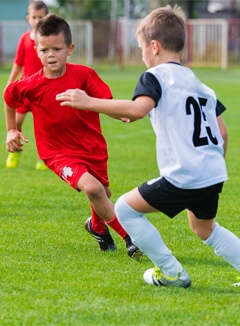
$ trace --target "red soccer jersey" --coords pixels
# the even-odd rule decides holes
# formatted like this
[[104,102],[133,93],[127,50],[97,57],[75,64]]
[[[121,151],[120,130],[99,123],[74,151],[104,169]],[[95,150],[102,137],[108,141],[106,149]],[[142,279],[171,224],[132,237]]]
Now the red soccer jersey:
[[35,41],[30,38],[30,30],[22,35],[19,41],[16,53],[15,62],[15,63],[20,66],[24,68],[23,69],[22,77],[29,76],[30,76],[40,70],[43,66],[34,48],[35,44]]
[[94,70],[88,67],[67,63],[66,67],[66,71],[64,75],[55,79],[49,79],[44,76],[41,70],[35,74],[29,77],[21,79],[9,85],[5,91],[4,98],[7,104],[12,108],[16,108],[22,105],[24,98],[28,98],[30,103],[34,121],[34,129],[37,147],[39,155],[44,161],[51,161],[63,157],[70,157],[71,161],[89,163],[101,169],[106,169],[106,163],[108,155],[106,143],[101,131],[100,121],[98,113],[86,110],[82,111],[69,107],[61,107],[59,102],[55,99],[57,94],[66,90],[78,88],[83,90],[92,97],[111,99],[112,95],[110,89],[100,78]]

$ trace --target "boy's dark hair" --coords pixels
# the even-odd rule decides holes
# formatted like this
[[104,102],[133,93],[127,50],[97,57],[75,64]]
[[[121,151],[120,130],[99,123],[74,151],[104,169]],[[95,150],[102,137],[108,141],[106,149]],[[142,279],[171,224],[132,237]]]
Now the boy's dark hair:
[[72,43],[72,37],[71,30],[69,25],[62,17],[58,16],[55,14],[48,14],[48,15],[41,19],[38,23],[36,27],[35,34],[35,38],[36,44],[38,43],[37,38],[37,34],[39,34],[42,36],[58,35],[61,33],[63,33],[65,40],[65,42],[69,47]]
[[48,7],[43,1],[37,0],[31,0],[28,7],[28,13],[30,9],[39,10],[40,10],[44,9],[46,14],[47,15],[49,11],[48,8]]

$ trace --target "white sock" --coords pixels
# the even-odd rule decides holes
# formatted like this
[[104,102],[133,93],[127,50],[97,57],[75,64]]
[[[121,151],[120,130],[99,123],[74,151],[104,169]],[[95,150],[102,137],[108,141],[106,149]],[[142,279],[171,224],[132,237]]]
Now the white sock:
[[115,212],[118,219],[120,223],[129,235],[131,238],[132,242],[140,248],[148,258],[152,261],[154,265],[160,267],[163,274],[170,277],[175,277],[178,271],[182,269],[182,266],[172,254],[171,252],[164,243],[159,232],[148,220],[144,215],[144,214],[136,211],[129,206],[125,200],[123,194],[117,201],[115,205]]
[[211,246],[214,250],[215,254],[221,257],[232,266],[239,271],[240,271],[240,239],[234,234],[217,223],[216,224],[213,231],[207,240],[203,241],[205,244]]

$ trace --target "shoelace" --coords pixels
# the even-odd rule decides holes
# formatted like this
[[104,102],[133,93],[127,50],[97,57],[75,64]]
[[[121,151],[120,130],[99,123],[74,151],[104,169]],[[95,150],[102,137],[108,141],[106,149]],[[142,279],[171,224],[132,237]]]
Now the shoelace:
[[240,286],[240,276],[239,276],[235,278],[237,279],[236,280],[237,282],[233,284],[232,285],[232,286],[236,286],[234,287],[239,286]]
[[161,278],[162,277],[170,281],[173,281],[177,279],[178,278],[178,274],[176,277],[171,277],[163,275],[159,267],[155,267],[153,273],[154,277],[155,275],[156,280],[158,280],[158,282]]

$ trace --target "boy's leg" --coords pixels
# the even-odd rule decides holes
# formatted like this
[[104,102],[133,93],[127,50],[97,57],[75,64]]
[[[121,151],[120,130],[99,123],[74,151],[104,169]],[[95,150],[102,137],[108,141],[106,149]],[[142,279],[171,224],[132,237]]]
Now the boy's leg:
[[157,268],[154,270],[152,269],[145,272],[144,278],[147,283],[158,285],[173,286],[188,287],[191,283],[191,282],[186,272],[164,243],[159,232],[148,220],[142,212],[149,213],[157,211],[153,207],[149,206],[139,193],[138,189],[135,189],[130,192],[120,197],[116,202],[115,209],[116,214],[120,222],[131,237],[133,242],[144,252]]
[[189,224],[194,233],[200,237],[206,245],[211,246],[214,250],[215,254],[223,258],[227,262],[240,272],[240,239],[234,234],[217,223],[215,223],[213,219],[207,220],[197,219],[195,215],[191,211],[187,211],[188,215]]
[[104,187],[101,182],[97,180],[94,176],[87,172],[85,172],[80,178],[77,185],[77,188],[83,192],[88,198],[94,211],[101,217],[101,219],[105,221],[105,222],[109,221],[113,218],[114,214],[114,208],[113,204],[107,196]]
[[[90,173],[86,172],[81,177],[78,182],[78,188],[85,193],[88,198],[90,202],[93,214],[92,217],[94,219],[93,222],[88,219],[85,225],[86,229],[91,233],[91,229],[100,235],[103,230],[103,226],[99,221],[99,219],[103,220],[107,224],[125,240],[127,249],[129,256],[135,258],[139,257],[140,253],[139,249],[133,244],[129,238],[127,233],[120,224],[115,215],[113,203],[110,200],[107,195],[106,190],[102,184],[94,177]],[[97,226],[100,226],[100,232],[98,232]],[[105,233],[107,228],[105,224]]]
[[143,252],[134,244],[133,243],[130,237],[120,223],[116,216],[115,214],[113,218],[110,221],[106,222],[105,223],[117,232],[122,238],[125,242],[127,250],[128,255],[132,258],[137,259],[143,255]]
[[92,229],[96,232],[100,234],[104,234],[106,230],[106,226],[104,221],[100,218],[93,208],[92,204],[90,202],[91,214],[91,223]]
[[111,250],[115,250],[117,249],[113,239],[107,227],[104,224],[104,232],[100,234],[98,231],[94,230],[93,229],[92,225],[95,225],[96,228],[95,222],[94,224],[92,221],[92,217],[90,217],[86,220],[85,225],[85,227],[86,231],[90,233],[97,241],[99,245],[100,249],[100,250],[104,251]]
[[[89,230],[92,229],[95,234],[106,235],[106,231],[108,234],[108,230],[106,226],[106,225],[110,226],[113,230],[121,236],[124,241],[125,241],[128,255],[132,258],[138,259],[141,255],[142,257],[142,252],[133,244],[131,239],[125,230],[123,229],[115,215],[114,216],[110,221],[106,222],[103,221],[97,214],[92,207],[90,203],[92,214],[91,218],[87,219],[86,223],[85,224],[85,229],[90,233],[93,235]],[[103,242],[100,246],[101,250],[116,250],[116,247],[112,239],[112,241],[111,241],[108,236],[107,246]]]
[[106,227],[105,223],[98,215],[95,211],[91,203],[90,202],[91,213],[91,217],[88,218],[85,223],[85,228],[98,242],[101,250],[104,251],[111,250],[115,250],[117,249],[113,239],[112,238],[107,227]]
[[109,226],[124,239],[127,235],[127,233],[122,227],[117,219],[115,215],[113,203],[109,200],[110,204],[112,207],[112,215],[113,213],[111,220],[107,221],[104,222],[102,218],[97,214],[93,207],[92,203],[90,203],[91,210],[92,214],[92,229],[100,234],[102,234],[105,232],[106,228],[106,224]]

